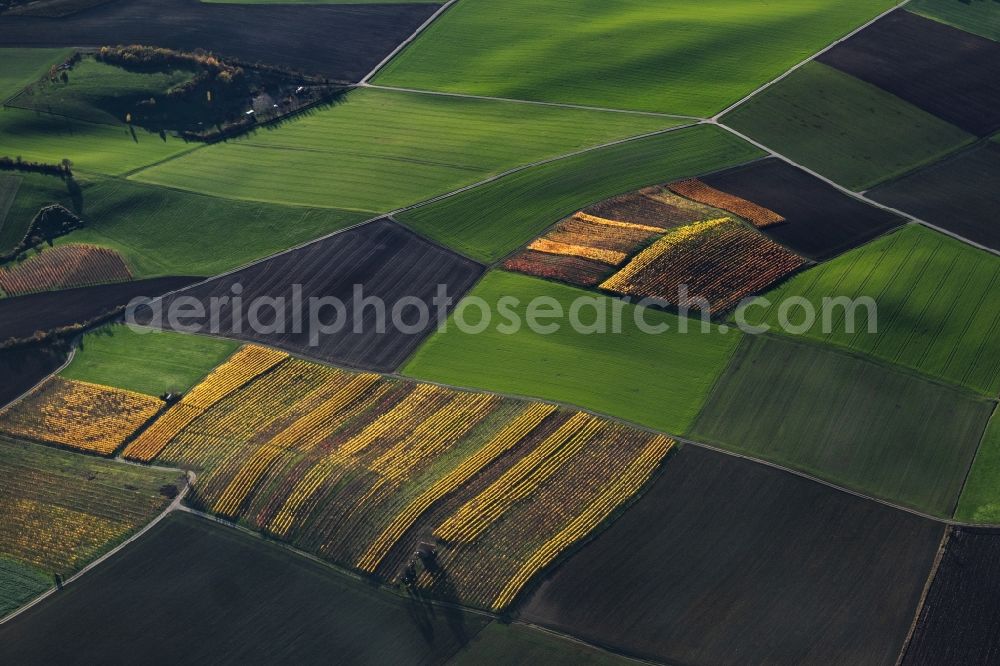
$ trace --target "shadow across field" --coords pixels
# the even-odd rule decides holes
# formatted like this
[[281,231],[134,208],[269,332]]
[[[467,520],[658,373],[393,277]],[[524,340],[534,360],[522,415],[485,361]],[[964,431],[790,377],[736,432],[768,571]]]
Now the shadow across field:
[[[456,638],[447,617],[439,607],[416,621],[408,600],[374,588],[260,539],[188,514],[173,514],[132,546],[56,596],[0,628],[0,663],[106,663],[119,661],[122,654],[135,663],[362,663],[423,664],[444,663],[463,646],[464,638]],[[489,622],[488,618],[457,610],[471,639]]]
[[0,46],[94,46],[135,43],[184,50],[205,49],[231,58],[280,66],[337,80],[358,81],[438,8],[431,4],[285,5],[248,5],[203,3],[196,0],[119,0],[59,18],[28,16],[0,16]]

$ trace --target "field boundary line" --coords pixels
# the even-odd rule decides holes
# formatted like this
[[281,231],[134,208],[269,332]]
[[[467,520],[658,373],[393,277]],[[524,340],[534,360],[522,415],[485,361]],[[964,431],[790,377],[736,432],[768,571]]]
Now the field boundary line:
[[[509,393],[477,388],[473,388],[418,378],[398,373],[384,373],[397,379],[434,385],[458,391],[485,393],[524,401],[541,402],[585,413],[651,434],[663,435],[675,440],[678,444],[694,446],[770,467],[825,486],[861,499],[878,503],[890,508],[941,524],[962,527],[980,527],[985,528],[1000,527],[1000,525],[976,524],[963,523],[953,519],[940,517],[836,484],[832,482],[778,463],[678,435],[630,421],[620,417],[570,403],[536,396]],[[325,365],[340,367],[335,364],[326,361]]]
[[75,345],[67,355],[67,357],[61,365],[49,373],[20,395],[1,407],[0,411],[5,411],[21,402],[36,390],[44,383],[67,368],[72,361],[77,351]]
[[[388,372],[373,371],[310,356],[300,351],[289,351],[262,341],[256,341],[251,344],[281,351],[292,357],[320,365],[352,372],[373,372],[381,376],[403,381],[427,384],[466,393],[486,394],[528,402],[539,402],[585,413],[647,433],[669,437],[682,445],[690,445],[770,467],[828,487],[835,490],[943,525],[972,528],[1000,529],[1000,523],[969,523],[950,518],[935,516],[923,511],[845,487],[802,471],[771,461],[692,439],[639,423],[611,414],[568,402],[534,395],[522,394],[448,383],[404,374],[399,370]],[[180,331],[173,331],[179,334],[231,339],[223,336]],[[992,399],[987,396],[975,394],[987,401]],[[810,339],[807,344],[822,344]],[[904,371],[912,372],[908,367]]]
[[783,80],[804,66],[870,26],[879,20],[896,11],[905,7],[912,0],[902,0],[889,9],[883,12],[841,37],[826,46],[790,68],[775,78],[762,85],[734,103],[726,107],[721,111],[712,116],[710,120],[717,121],[723,116],[750,100],[757,95]]
[[366,75],[358,83],[364,85],[409,45],[434,22],[457,2],[457,0],[449,0],[444,4],[427,19],[407,38],[400,43],[381,61]]
[[770,148],[764,144],[715,119],[710,119],[705,123],[717,126],[731,133],[741,139],[765,151],[771,156],[781,160],[803,171],[845,194],[869,205],[924,226],[968,245],[1000,257],[1000,251],[964,237],[952,231],[945,229],[902,210],[881,203],[863,194],[849,189],[813,170]]
[[493,96],[479,95],[393,86],[366,83],[356,84],[355,87],[415,94],[509,103],[601,112],[680,119],[694,122],[708,120],[704,117],[670,113],[645,111],[585,105]]
[[[118,553],[143,536],[170,514],[176,511],[196,480],[195,472],[186,472],[187,481],[184,487],[166,508],[151,521],[127,539],[88,564],[70,577],[63,581],[62,589],[71,584]],[[56,585],[37,597],[0,619],[0,625],[7,623],[62,590]]]
[[928,596],[953,533],[953,526],[948,525],[945,529],[934,559],[920,596],[911,625],[902,645],[894,666],[901,666],[907,652],[918,627],[919,621]]
[[[429,205],[488,184],[522,171],[592,152],[704,124],[709,121],[700,121],[696,123],[684,124],[629,137],[602,144],[589,147],[515,167],[452,191],[387,212],[377,215],[277,252],[251,261],[247,263],[208,277],[181,288],[166,292],[152,299],[153,303],[181,292],[242,271],[274,259],[384,219],[403,227],[408,231],[415,234],[428,243],[465,259],[469,257],[415,231],[407,225],[395,219],[398,214]],[[488,268],[490,265],[474,259],[477,264]],[[244,199],[238,201],[254,201]]]
[[553,157],[518,166],[463,187],[389,212],[386,216],[392,217],[412,210],[430,205],[502,179],[522,171],[556,162],[600,150],[689,128],[708,123],[707,119],[693,122],[628,137],[588,147]]
[[[175,510],[178,513],[186,513],[237,531],[286,551],[297,557],[303,558],[332,572],[336,575],[356,581],[371,584],[373,577],[364,575],[334,562],[305,551],[286,541],[269,538],[259,531],[181,503]],[[653,666],[669,666],[667,662],[659,662],[635,657],[587,641],[572,634],[562,632],[529,622],[514,618],[510,623],[519,625],[580,645],[587,647],[602,653]],[[426,603],[439,608],[454,609],[487,618],[494,622],[501,621],[502,616],[483,609],[441,600],[432,597],[420,598],[420,603]],[[375,590],[380,594],[389,594],[401,599],[408,600],[413,599],[408,595],[400,593],[396,587],[379,583]]]

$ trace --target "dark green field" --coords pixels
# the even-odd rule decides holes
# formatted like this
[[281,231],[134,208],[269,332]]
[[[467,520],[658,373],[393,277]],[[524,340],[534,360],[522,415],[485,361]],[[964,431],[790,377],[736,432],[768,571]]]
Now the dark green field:
[[[763,296],[771,305],[761,302],[747,310],[747,321],[779,330],[779,311],[788,298],[806,298],[818,316],[805,335],[814,339],[858,351],[995,397],[1000,391],[1000,300],[994,297],[1000,281],[1000,258],[922,226],[911,225],[800,274]],[[831,327],[824,329],[823,304],[825,298],[873,299],[877,310],[860,307],[853,311],[853,330],[849,330],[846,309],[841,307],[829,309]],[[803,321],[801,309],[792,308],[790,319],[797,324]]]
[[907,10],[942,22],[972,33],[996,40],[1000,40],[1000,7],[995,0],[914,0],[907,5]]
[[14,610],[54,585],[54,579],[45,573],[26,564],[12,559],[0,556],[0,618]]
[[692,429],[692,438],[801,470],[836,484],[940,516],[951,517],[986,424],[995,406],[992,400],[815,344],[765,336],[747,336]]
[[723,122],[773,149],[851,189],[862,190],[934,160],[974,140],[973,136],[883,90],[818,62],[811,62],[725,116]]
[[229,200],[119,180],[104,180],[84,189],[84,215],[91,225],[67,238],[73,242],[89,242],[113,248],[124,254],[140,277],[175,274],[213,275],[343,228],[366,218],[362,214],[331,209],[315,209]]
[[418,600],[391,595],[258,538],[191,515],[175,513],[132,546],[56,596],[0,628],[0,663],[120,663],[125,655],[130,663],[298,663],[307,662],[420,664],[444,662],[484,627],[489,619],[461,611],[436,608]]

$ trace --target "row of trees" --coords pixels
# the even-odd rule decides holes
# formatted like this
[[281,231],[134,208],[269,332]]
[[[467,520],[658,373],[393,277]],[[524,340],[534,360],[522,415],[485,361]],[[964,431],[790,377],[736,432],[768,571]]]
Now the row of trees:
[[54,164],[30,161],[24,160],[20,155],[13,158],[6,156],[0,156],[0,170],[9,171],[16,171],[58,176],[63,179],[72,177],[72,162],[68,159],[64,159],[58,164]]

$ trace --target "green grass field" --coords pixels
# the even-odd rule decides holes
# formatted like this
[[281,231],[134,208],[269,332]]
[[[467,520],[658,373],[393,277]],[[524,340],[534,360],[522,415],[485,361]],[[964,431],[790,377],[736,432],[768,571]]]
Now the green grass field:
[[0,71],[0,104],[16,94],[23,88],[42,77],[49,69],[51,65],[63,61],[72,53],[72,49],[60,48],[41,49],[13,48],[1,48],[0,53],[0,62],[4,63]]
[[944,517],[952,514],[981,437],[996,403],[969,392],[927,380],[917,375],[814,344],[774,337],[748,335],[693,427],[691,438],[804,471],[838,485]]
[[235,268],[251,261],[308,241],[364,220],[367,216],[355,212],[286,206],[224,199],[115,179],[96,179],[82,187],[83,215],[89,225],[57,242],[90,243],[113,248],[126,257],[137,277],[150,277],[180,274],[210,276]]
[[260,130],[250,136],[205,148],[194,154],[150,168],[133,176],[136,180],[235,198],[376,212],[387,212],[467,185],[510,168],[606,142],[674,126],[678,121],[663,117],[612,113],[367,89],[353,91],[336,107],[317,111],[273,129]]
[[6,218],[0,229],[0,253],[6,252],[22,240],[32,220],[41,207],[53,203],[59,203],[70,209],[74,208],[71,194],[66,182],[59,177],[19,172],[16,177],[21,182],[7,212]]
[[935,160],[974,140],[973,136],[872,85],[818,62],[811,62],[725,116],[723,122],[769,147],[851,189],[862,190]]
[[[1000,302],[995,296],[1000,285],[1000,258],[923,227],[912,225],[798,275],[763,297],[771,301],[771,307],[750,307],[746,320],[755,325],[764,324],[778,329],[780,303],[788,297],[804,297],[812,304],[818,318],[806,334],[811,338],[846,347],[994,396],[1000,393]],[[877,305],[877,331],[870,334],[868,309],[860,307],[856,312],[854,333],[847,333],[844,308],[833,309],[828,333],[824,333],[823,298],[871,297]],[[794,325],[803,323],[802,309],[792,308],[789,317]]]
[[693,0],[653,3],[642,0],[510,0],[500,3],[483,0],[461,0],[376,76],[375,83],[415,88],[709,117],[894,4],[891,0],[846,0],[834,3],[821,0],[769,3],[721,0],[710,3]]
[[448,666],[479,666],[486,664],[565,666],[624,666],[641,663],[629,659],[598,650],[578,642],[556,636],[518,624],[506,624],[494,621],[479,633],[458,653],[448,662]]
[[123,325],[114,325],[100,328],[86,334],[72,362],[61,374],[65,378],[117,387],[156,396],[168,391],[186,392],[238,348],[239,343],[208,337],[166,332],[138,333]]
[[13,106],[72,118],[83,121],[121,126],[125,120],[113,110],[143,99],[161,95],[171,88],[193,78],[193,72],[177,71],[169,73],[142,73],[130,72],[118,67],[102,63],[88,57],[83,59],[67,73],[68,83],[58,81],[35,85],[12,101]]
[[986,431],[962,493],[958,507],[955,513],[955,519],[962,521],[990,524],[1000,524],[1000,413],[995,412]]
[[114,126],[79,121],[52,115],[17,109],[0,109],[0,155],[20,155],[27,161],[58,163],[65,158],[72,160],[74,170],[119,175],[193,149],[194,145],[169,137],[165,140],[154,134],[136,128],[134,135],[126,125]]
[[907,5],[907,10],[981,36],[1000,41],[1000,5],[994,0],[914,0]]
[[698,126],[625,143],[524,170],[452,197],[405,212],[398,219],[421,234],[475,258],[485,261],[494,261],[510,253],[565,216],[603,199],[651,184],[702,174],[763,156],[762,152],[727,132],[711,126]]
[[[562,401],[675,434],[688,429],[719,374],[723,371],[741,335],[734,331],[724,334],[716,328],[702,334],[700,322],[692,322],[688,333],[678,331],[679,318],[674,315],[648,310],[644,314],[650,325],[669,325],[668,333],[646,334],[635,323],[635,305],[574,288],[512,273],[492,272],[466,298],[481,297],[494,310],[493,321],[486,331],[476,334],[460,331],[451,317],[448,330],[435,333],[404,367],[404,374],[419,379]],[[531,330],[526,324],[511,335],[498,327],[505,321],[497,306],[502,297],[515,297],[520,303],[507,302],[524,324],[529,301],[544,297],[568,314],[573,301],[581,298],[580,322],[593,323],[595,306],[606,309],[608,322],[616,307],[621,307],[621,333],[614,333],[610,323],[606,334],[577,332],[566,318],[557,319],[561,329],[549,335]],[[465,320],[473,324],[479,321],[479,310],[471,307]]]
[[54,579],[31,566],[10,558],[0,557],[0,618],[14,610],[54,585]]

